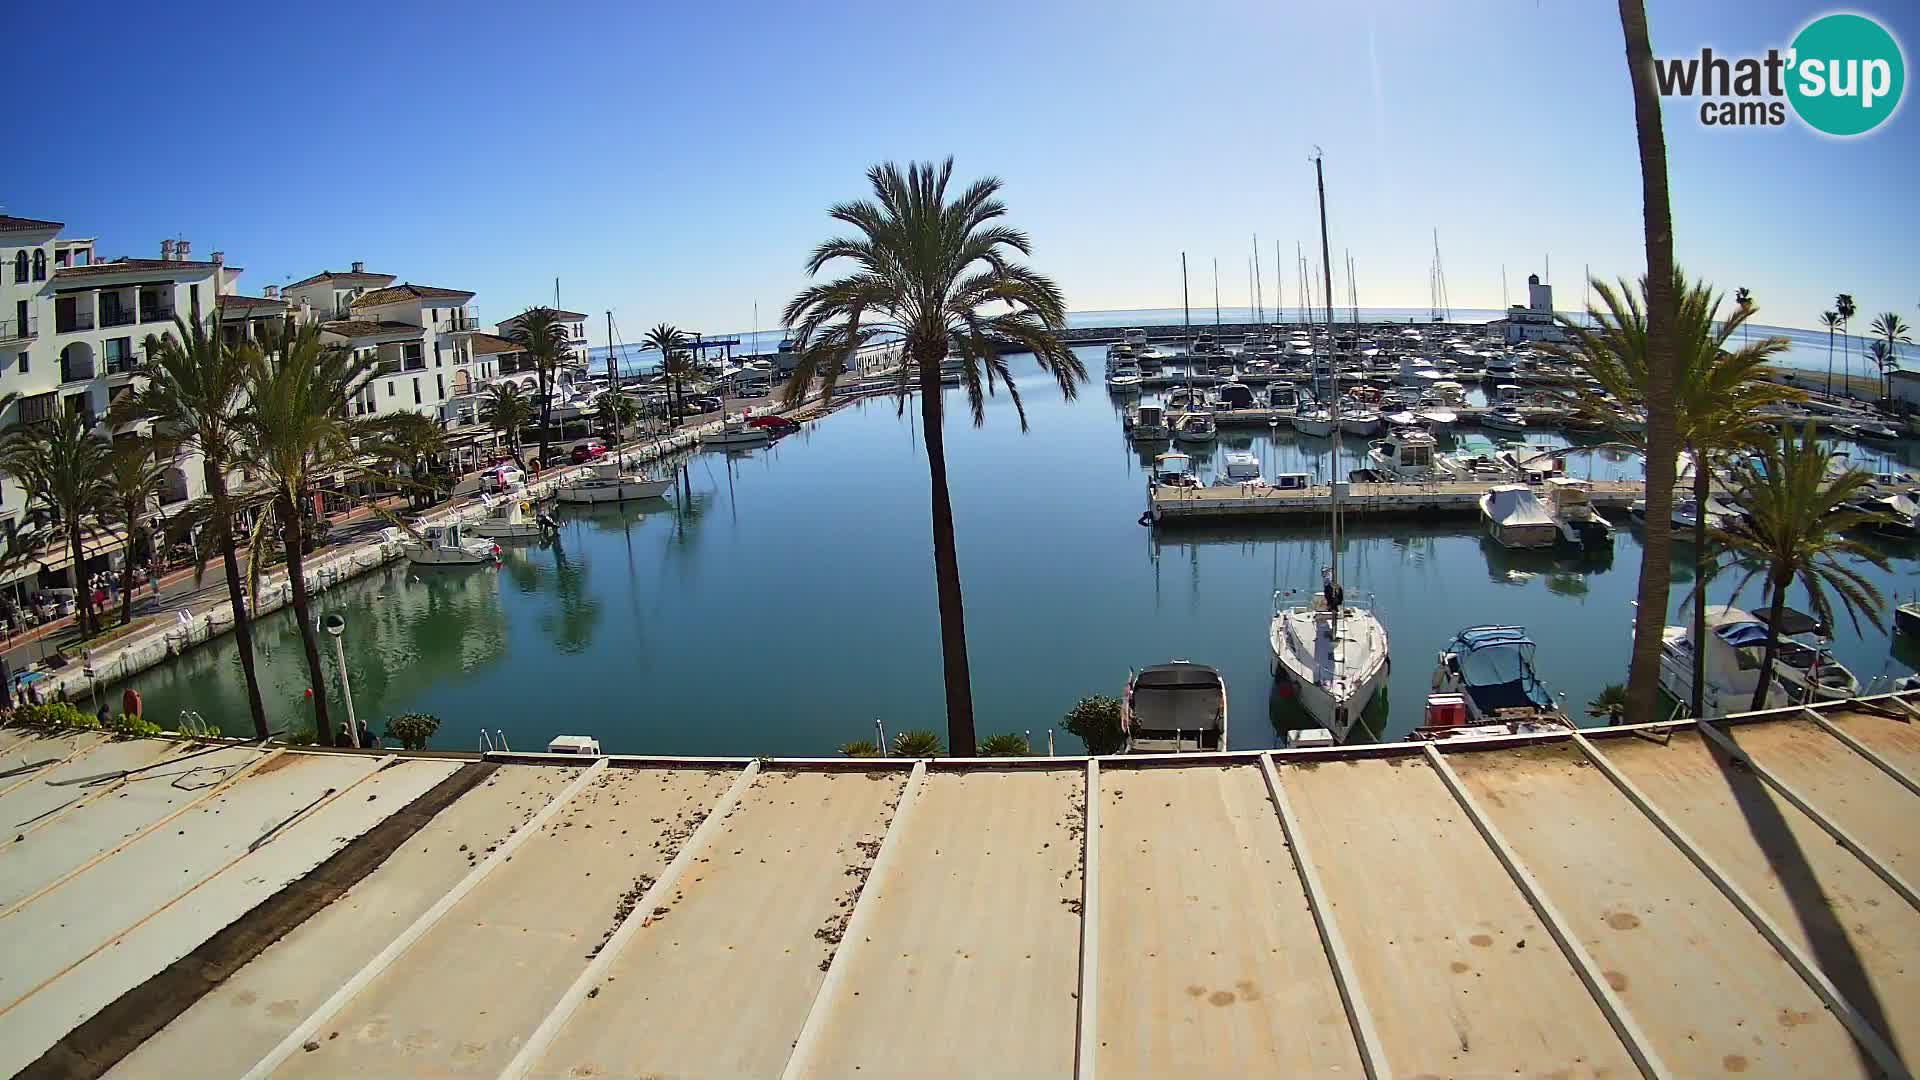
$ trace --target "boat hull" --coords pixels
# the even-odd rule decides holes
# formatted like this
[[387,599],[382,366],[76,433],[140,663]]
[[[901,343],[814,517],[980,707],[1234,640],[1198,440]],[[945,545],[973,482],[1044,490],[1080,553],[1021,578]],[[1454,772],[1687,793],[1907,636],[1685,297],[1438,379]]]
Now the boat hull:
[[1304,417],[1297,415],[1292,419],[1292,424],[1297,433],[1315,437],[1330,437],[1335,425],[1329,420]]
[[555,495],[557,501],[564,504],[591,505],[662,498],[672,486],[672,480],[638,480],[609,483],[583,483],[560,488]]
[[433,566],[466,566],[492,564],[498,561],[490,543],[484,552],[477,549],[451,549],[420,546],[411,546],[406,549],[405,555],[409,563],[416,565]]
[[[1317,725],[1334,733],[1342,742],[1389,677],[1390,664],[1387,658],[1385,629],[1382,625],[1377,630],[1382,645],[1378,663],[1369,665],[1347,684],[1344,693],[1337,693],[1317,678],[1312,658],[1303,656],[1294,649],[1279,621],[1296,610],[1291,609],[1276,616],[1269,629],[1270,661],[1274,676],[1293,687],[1297,703]],[[1378,620],[1370,611],[1343,607],[1343,619]]]

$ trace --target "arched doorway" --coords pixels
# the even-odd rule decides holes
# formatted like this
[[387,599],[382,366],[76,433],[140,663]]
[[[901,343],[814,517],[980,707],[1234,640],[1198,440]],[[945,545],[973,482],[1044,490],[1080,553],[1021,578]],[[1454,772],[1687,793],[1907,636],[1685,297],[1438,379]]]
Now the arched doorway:
[[166,469],[163,475],[161,499],[164,506],[185,501],[189,498],[187,473],[176,465]]
[[462,369],[455,372],[453,378],[453,391],[456,396],[469,394],[472,389],[472,377],[467,370]]
[[78,381],[92,379],[95,374],[94,352],[91,345],[83,341],[70,342],[62,351],[59,359],[62,382]]

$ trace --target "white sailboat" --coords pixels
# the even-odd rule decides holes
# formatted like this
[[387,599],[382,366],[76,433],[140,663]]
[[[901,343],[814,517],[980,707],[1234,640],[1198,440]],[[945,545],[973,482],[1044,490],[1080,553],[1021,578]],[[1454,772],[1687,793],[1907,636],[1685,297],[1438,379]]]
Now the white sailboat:
[[[1384,625],[1372,610],[1347,599],[1338,574],[1341,539],[1341,502],[1346,485],[1336,479],[1331,485],[1330,516],[1331,564],[1322,571],[1321,588],[1301,603],[1301,590],[1278,590],[1268,635],[1274,676],[1291,684],[1301,708],[1342,742],[1388,677],[1389,643]],[[1323,240],[1323,269],[1331,296],[1331,277],[1327,251],[1324,188],[1316,158]],[[1339,395],[1329,395],[1335,461],[1340,461]],[[1327,313],[1329,340],[1332,334],[1331,301]]]

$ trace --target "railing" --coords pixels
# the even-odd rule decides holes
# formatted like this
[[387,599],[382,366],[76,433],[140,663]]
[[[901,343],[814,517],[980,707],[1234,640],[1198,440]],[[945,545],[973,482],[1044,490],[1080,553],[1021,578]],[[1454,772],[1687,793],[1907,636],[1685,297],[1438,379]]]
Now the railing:
[[62,383],[67,383],[89,381],[95,377],[96,365],[90,360],[76,362],[63,359],[60,363],[61,379]]
[[387,376],[397,374],[401,371],[400,361],[378,361],[373,369],[374,376]]
[[472,316],[462,314],[439,320],[434,323],[434,328],[437,333],[447,333],[475,331],[478,327],[478,320]]
[[127,308],[103,313],[100,317],[100,326],[105,327],[115,327],[133,324],[136,320],[135,313]]
[[141,322],[171,321],[175,315],[175,309],[171,304],[161,308],[144,308],[141,315]]
[[129,376],[142,372],[145,367],[145,360],[137,355],[108,355],[105,360],[105,371],[108,376]]
[[83,312],[75,311],[64,315],[56,314],[56,333],[65,333],[90,330],[94,329],[95,319],[93,311]]
[[0,341],[32,338],[37,336],[37,317],[29,316],[26,320],[10,319],[0,319]]
[[404,361],[402,366],[403,370],[408,372],[425,370],[426,365],[424,358],[409,358]]

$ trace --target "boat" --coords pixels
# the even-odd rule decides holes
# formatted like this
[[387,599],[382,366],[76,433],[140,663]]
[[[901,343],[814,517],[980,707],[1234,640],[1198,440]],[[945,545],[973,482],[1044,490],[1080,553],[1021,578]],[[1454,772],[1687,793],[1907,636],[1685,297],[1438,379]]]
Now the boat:
[[1566,717],[1535,670],[1533,662],[1536,646],[1523,627],[1486,625],[1464,629],[1440,652],[1432,684],[1434,693],[1460,695],[1468,724],[1535,723],[1566,725]]
[[1255,454],[1247,451],[1229,451],[1224,458],[1224,480],[1228,483],[1256,482],[1261,480],[1261,461]]
[[1858,442],[1873,444],[1896,444],[1902,442],[1904,438],[1900,431],[1887,424],[1871,421],[1864,421],[1851,424],[1837,425],[1832,428],[1833,432]]
[[1560,539],[1560,529],[1547,509],[1527,486],[1518,484],[1503,484],[1491,488],[1479,498],[1479,504],[1488,535],[1500,545],[1510,548],[1552,547]]
[[[1764,618],[1731,606],[1709,607],[1705,619],[1708,633],[1704,653],[1707,681],[1701,705],[1707,717],[1750,710],[1769,631]],[[1790,608],[1783,610],[1782,633],[1777,644],[1773,671],[1774,683],[1763,707],[1850,698],[1859,695],[1860,685],[1853,673],[1835,658],[1823,640],[1809,640],[1820,627],[1816,619]],[[1681,702],[1691,703],[1694,642],[1691,625],[1664,628],[1661,673],[1662,688]]]
[[1150,349],[1146,332],[1143,328],[1125,328],[1123,332],[1122,343],[1131,349],[1137,357],[1143,350]]
[[1450,479],[1467,480],[1492,480],[1505,481],[1517,479],[1518,475],[1497,446],[1487,437],[1475,434],[1459,438],[1456,450],[1451,454],[1441,456],[1437,461],[1440,471]]
[[673,486],[672,479],[655,479],[630,469],[626,463],[618,461],[604,461],[594,465],[589,474],[559,487],[555,493],[556,500],[566,504],[585,505],[623,502],[663,497]]
[[1224,680],[1216,668],[1178,660],[1130,672],[1121,702],[1121,723],[1125,753],[1179,753],[1227,750],[1228,743],[1228,702]]
[[1451,432],[1458,421],[1458,415],[1453,410],[1442,408],[1423,408],[1415,413],[1416,417],[1436,435],[1443,435]]
[[1188,387],[1181,387],[1173,390],[1168,394],[1165,403],[1168,408],[1179,410],[1185,410],[1201,407],[1204,403],[1204,392]]
[[753,426],[745,415],[726,417],[717,431],[703,433],[698,437],[702,446],[722,446],[755,445],[770,442],[771,436],[767,429]]
[[1895,632],[1910,635],[1920,635],[1920,599],[1901,603],[1895,608],[1893,618],[1893,628]]
[[1346,433],[1364,437],[1376,434],[1382,429],[1382,419],[1379,413],[1370,411],[1357,411],[1350,413],[1343,413],[1338,421],[1340,429]]
[[542,537],[557,531],[557,524],[529,499],[508,496],[503,498],[483,493],[482,503],[486,510],[484,516],[467,524],[467,530],[476,536],[492,539],[528,539]]
[[1301,434],[1322,438],[1330,436],[1335,429],[1335,423],[1330,412],[1323,409],[1312,409],[1307,411],[1297,412],[1293,415],[1291,422],[1295,430]]
[[418,565],[476,565],[497,563],[500,551],[498,544],[486,538],[468,539],[463,524],[456,522],[445,525],[428,527],[421,530],[417,536],[403,545],[404,554],[409,562]]
[[1591,483],[1556,475],[1545,480],[1546,508],[1559,530],[1561,543],[1582,548],[1598,548],[1612,545],[1614,538],[1614,526],[1593,506]]
[[1518,409],[1509,407],[1493,408],[1480,417],[1480,425],[1488,429],[1519,432],[1527,429],[1527,423],[1525,417]]
[[1416,429],[1398,429],[1384,438],[1369,444],[1367,455],[1370,467],[1397,480],[1411,480],[1416,481],[1432,479],[1435,474],[1436,441],[1430,433]]
[[1240,382],[1230,382],[1221,385],[1215,390],[1214,407],[1221,410],[1250,409],[1255,407],[1255,401],[1251,388]]
[[1106,377],[1107,384],[1112,390],[1130,390],[1139,388],[1143,380],[1140,370],[1137,365],[1129,362],[1116,365]]
[[1298,403],[1298,392],[1294,386],[1276,382],[1268,385],[1266,389],[1267,407],[1270,411],[1289,412],[1295,409]]
[[1425,723],[1411,732],[1409,738],[1415,741],[1446,742],[1455,744],[1482,741],[1505,737],[1562,732],[1571,729],[1572,725],[1562,714],[1548,713],[1473,723],[1467,697],[1464,693],[1432,693],[1427,698]]
[[1154,487],[1197,488],[1203,486],[1192,470],[1190,455],[1175,451],[1158,454],[1154,460],[1154,468],[1149,477],[1149,486]]
[[1846,509],[1877,515],[1877,519],[1861,526],[1864,530],[1878,535],[1901,539],[1911,539],[1920,535],[1920,504],[1906,494],[1888,494],[1865,497],[1845,505]]
[[[1330,564],[1322,569],[1319,589],[1308,600],[1295,590],[1277,590],[1268,630],[1272,673],[1291,690],[1299,705],[1317,724],[1344,742],[1385,682],[1390,671],[1388,634],[1380,618],[1370,607],[1348,599],[1340,577],[1343,483],[1329,486]],[[1337,396],[1328,417],[1334,438],[1333,462],[1340,461],[1340,416]],[[1323,235],[1325,228],[1324,185],[1315,159]],[[1327,269],[1327,290],[1331,294],[1330,268]]]
[[1171,432],[1164,410],[1161,406],[1141,404],[1127,414],[1126,429],[1129,436],[1134,442],[1163,442],[1169,439]]
[[1217,435],[1217,426],[1213,417],[1205,412],[1192,411],[1179,414],[1173,420],[1173,437],[1176,441],[1200,443],[1213,441]]

